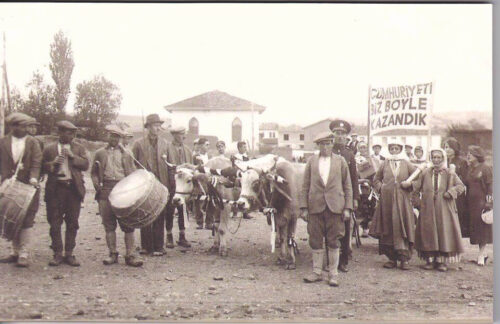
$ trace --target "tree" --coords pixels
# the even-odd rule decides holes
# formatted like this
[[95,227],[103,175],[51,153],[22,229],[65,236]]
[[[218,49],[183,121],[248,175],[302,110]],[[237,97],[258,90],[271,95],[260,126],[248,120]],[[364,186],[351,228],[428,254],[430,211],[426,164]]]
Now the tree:
[[115,120],[118,114],[120,108],[122,97],[118,87],[104,77],[100,75],[89,81],[85,81],[77,85],[76,89],[75,112],[74,120],[77,126],[88,128],[87,139],[92,140],[96,140],[104,138],[105,132],[105,126]]
[[17,110],[25,113],[35,118],[40,124],[39,134],[50,134],[57,120],[57,111],[56,102],[54,96],[54,87],[46,83],[41,73],[37,71],[38,72],[34,72],[32,80],[26,85],[29,90],[28,98],[24,100],[22,98],[19,94],[15,94],[13,103],[13,107]]
[[57,111],[59,116],[62,117],[65,115],[65,106],[69,97],[71,77],[74,66],[73,54],[70,40],[64,36],[64,32],[60,31],[55,34],[53,43],[50,44],[50,52],[51,62],[49,66],[55,84],[54,95]]

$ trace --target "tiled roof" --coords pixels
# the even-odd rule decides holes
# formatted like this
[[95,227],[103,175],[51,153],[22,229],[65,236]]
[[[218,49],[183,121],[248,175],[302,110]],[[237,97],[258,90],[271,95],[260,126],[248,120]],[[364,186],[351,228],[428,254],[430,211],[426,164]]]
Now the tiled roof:
[[235,111],[251,111],[253,106],[254,111],[261,113],[266,109],[265,107],[251,102],[250,101],[233,96],[221,91],[216,90],[210,92],[204,93],[181,101],[164,107],[168,112],[177,111],[201,111],[212,110]]
[[266,122],[268,123],[260,123],[259,128],[260,131],[267,130],[277,130],[279,129],[279,125],[276,123],[270,122]]

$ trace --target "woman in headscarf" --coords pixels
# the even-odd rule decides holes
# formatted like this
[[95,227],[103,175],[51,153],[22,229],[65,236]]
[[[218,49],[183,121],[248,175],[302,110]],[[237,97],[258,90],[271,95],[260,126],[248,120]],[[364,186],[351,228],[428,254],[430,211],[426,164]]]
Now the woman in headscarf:
[[[468,167],[467,160],[461,156],[461,145],[455,138],[451,137],[446,140],[444,144],[444,149],[447,155],[448,167],[452,164],[454,164],[456,168],[456,173],[462,182],[464,182],[464,179],[468,172]],[[456,197],[456,204],[461,231],[462,237],[469,237],[469,233],[470,219],[467,211],[466,198],[465,192]]]
[[447,263],[460,262],[460,256],[464,251],[458,217],[455,204],[455,200],[465,189],[463,183],[455,173],[447,167],[446,152],[440,148],[435,148],[430,151],[432,164],[431,168],[424,169],[418,178],[413,183],[414,190],[422,193],[422,197],[419,216],[416,229],[415,247],[420,258],[426,261],[426,265],[422,267],[428,270],[436,269],[442,272],[447,271]]
[[367,179],[372,181],[375,174],[375,166],[369,153],[368,147],[366,142],[362,141],[358,143],[357,148],[358,151],[355,156],[356,165],[358,173],[360,179]]
[[396,268],[399,260],[401,270],[408,270],[413,247],[415,240],[415,219],[413,213],[413,209],[410,201],[411,183],[407,182],[406,188],[402,188],[402,182],[408,179],[411,174],[417,169],[410,161],[403,151],[403,144],[397,141],[390,141],[388,145],[390,156],[385,159],[376,174],[374,180],[374,187],[380,191],[380,199],[375,212],[374,219],[370,227],[370,236],[379,239],[379,254],[383,254],[387,256],[389,261],[384,264],[385,268]]
[[483,267],[488,257],[485,251],[485,245],[493,243],[492,225],[484,222],[481,216],[484,210],[493,208],[492,185],[493,181],[492,168],[484,164],[485,154],[482,148],[478,146],[470,146],[467,158],[469,169],[467,174],[463,180],[467,188],[466,200],[470,219],[470,243],[479,245],[479,254],[477,258],[477,264]]

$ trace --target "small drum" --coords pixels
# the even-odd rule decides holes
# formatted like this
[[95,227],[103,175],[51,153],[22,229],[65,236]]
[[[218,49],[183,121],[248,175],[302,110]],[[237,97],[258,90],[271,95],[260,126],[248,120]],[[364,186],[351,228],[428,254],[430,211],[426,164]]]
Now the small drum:
[[36,188],[31,185],[23,183],[19,181],[11,179],[6,179],[0,188],[0,236],[8,240],[9,241],[14,239],[19,233],[21,229],[27,212],[36,192]]
[[153,174],[143,169],[138,169],[117,183],[112,190],[108,198],[112,208],[116,215],[123,225],[133,228],[141,228],[150,224],[155,220],[165,207],[168,201],[169,195],[168,189],[161,183],[156,178]]

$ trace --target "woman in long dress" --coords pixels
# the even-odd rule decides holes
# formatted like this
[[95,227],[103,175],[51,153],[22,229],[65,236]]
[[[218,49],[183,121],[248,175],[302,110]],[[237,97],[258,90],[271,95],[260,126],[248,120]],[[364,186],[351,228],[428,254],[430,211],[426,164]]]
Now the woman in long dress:
[[419,257],[427,262],[422,268],[429,270],[436,269],[442,272],[447,271],[447,263],[459,262],[460,256],[464,251],[461,234],[460,226],[456,209],[455,200],[465,189],[464,185],[455,172],[446,167],[447,163],[445,151],[439,148],[435,148],[430,151],[432,164],[433,166],[422,171],[421,175],[413,183],[413,187],[415,191],[422,193],[421,207],[416,229],[415,248],[418,252]]
[[[468,167],[467,160],[461,156],[461,145],[455,138],[451,137],[446,140],[444,144],[444,149],[447,155],[448,167],[452,164],[454,164],[456,168],[456,173],[462,182],[464,182],[464,179],[468,172]],[[467,211],[466,196],[465,191],[456,198],[456,204],[461,231],[463,237],[469,237],[470,233],[469,229],[470,225],[470,219]]]
[[470,146],[467,158],[469,165],[469,169],[464,181],[467,188],[466,198],[470,220],[470,243],[474,245],[479,245],[479,253],[477,259],[477,264],[483,267],[488,257],[485,251],[486,245],[493,243],[492,224],[486,224],[481,217],[484,210],[493,208],[492,185],[493,181],[492,168],[484,164],[485,154],[482,148],[478,146]]
[[408,270],[411,256],[415,239],[415,219],[413,213],[413,209],[410,201],[411,183],[405,188],[402,188],[401,183],[406,180],[414,172],[416,168],[408,159],[405,153],[401,153],[404,145],[396,141],[392,141],[388,143],[390,155],[383,163],[378,170],[374,179],[374,187],[380,191],[380,197],[370,229],[370,236],[379,239],[379,254],[383,254],[387,256],[389,261],[384,264],[385,268],[396,268],[399,260],[401,270]]

